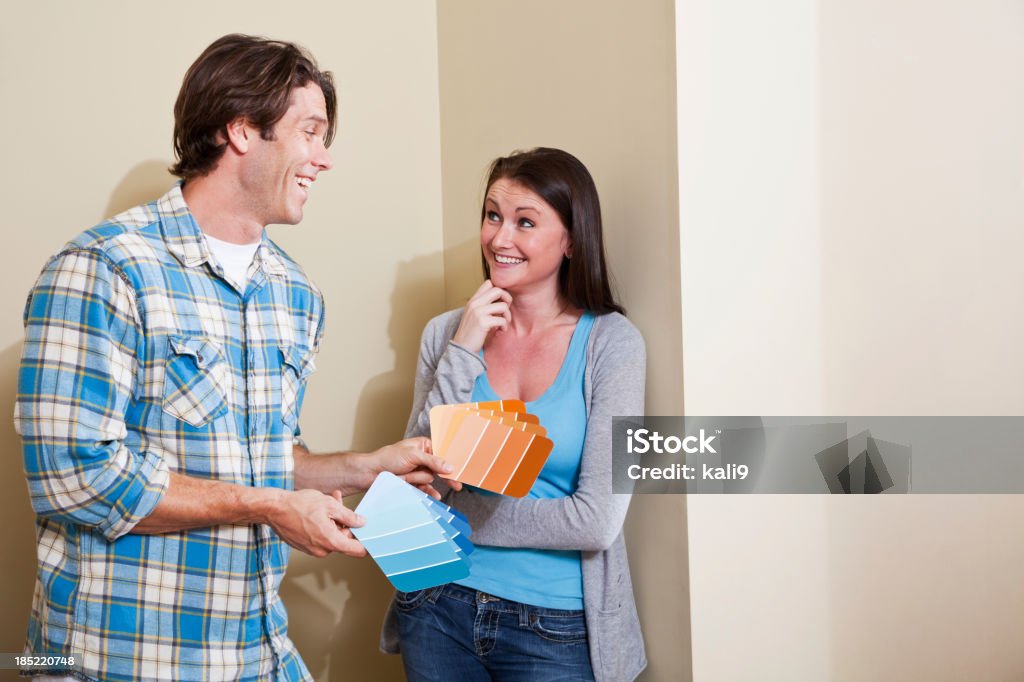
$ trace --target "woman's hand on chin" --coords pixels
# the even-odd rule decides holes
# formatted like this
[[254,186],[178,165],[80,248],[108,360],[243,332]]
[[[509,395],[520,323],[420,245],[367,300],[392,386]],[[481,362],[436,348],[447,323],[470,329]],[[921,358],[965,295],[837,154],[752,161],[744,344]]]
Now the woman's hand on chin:
[[489,279],[484,281],[465,306],[464,313],[459,326],[452,340],[457,344],[473,352],[478,352],[483,346],[489,333],[497,329],[506,330],[511,320],[510,305],[513,297],[506,291],[493,285]]

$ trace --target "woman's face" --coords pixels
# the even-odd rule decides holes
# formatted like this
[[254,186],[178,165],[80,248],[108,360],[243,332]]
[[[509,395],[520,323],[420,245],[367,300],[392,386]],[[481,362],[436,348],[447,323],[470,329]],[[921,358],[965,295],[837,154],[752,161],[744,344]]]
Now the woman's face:
[[482,251],[490,270],[491,281],[497,287],[521,294],[550,288],[553,296],[557,296],[559,266],[570,251],[571,239],[557,212],[539,196],[521,184],[509,179],[499,179],[490,186],[485,197],[483,221],[480,234]]

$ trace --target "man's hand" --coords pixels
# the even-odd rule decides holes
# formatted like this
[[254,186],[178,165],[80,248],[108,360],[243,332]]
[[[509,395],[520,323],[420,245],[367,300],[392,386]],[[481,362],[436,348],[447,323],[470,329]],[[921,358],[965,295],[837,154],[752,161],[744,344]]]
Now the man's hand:
[[266,520],[284,541],[293,547],[316,557],[324,557],[333,552],[338,552],[360,558],[368,553],[347,528],[363,526],[364,519],[345,507],[341,500],[340,492],[329,495],[310,489],[295,491],[282,491],[268,512]]
[[[389,471],[439,500],[441,495],[431,486],[436,475],[453,473],[453,469],[448,463],[432,454],[430,439],[423,437],[416,437],[403,440],[391,445],[383,447],[366,455],[372,481],[381,471]],[[461,483],[446,479],[446,483],[455,490],[461,490]]]
[[[342,452],[315,456],[297,444],[294,448],[294,485],[296,489],[312,489],[327,493],[339,491],[345,496],[367,490],[381,471],[389,471],[436,498],[441,497],[431,484],[437,474],[452,474],[449,466],[442,460],[432,455],[429,438],[419,437],[404,440],[369,453]],[[455,481],[445,481],[454,490],[461,490],[461,484]]]

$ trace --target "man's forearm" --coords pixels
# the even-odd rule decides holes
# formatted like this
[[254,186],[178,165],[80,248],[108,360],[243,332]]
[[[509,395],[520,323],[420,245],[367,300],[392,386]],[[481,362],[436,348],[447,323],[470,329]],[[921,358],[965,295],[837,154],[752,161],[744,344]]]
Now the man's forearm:
[[267,523],[284,490],[273,488],[257,488],[192,477],[171,472],[167,490],[151,514],[138,523],[131,532],[138,534],[157,534],[204,527],[223,525]]
[[375,468],[372,456],[360,453],[349,452],[315,455],[297,445],[293,446],[294,465],[294,486],[296,490],[310,488],[329,494],[338,489],[344,496],[364,491],[371,485],[375,477],[380,471],[379,467]]
[[[239,524],[268,523],[281,502],[282,490],[274,488],[256,488],[171,473],[167,490],[151,514],[138,523],[131,532],[138,534],[157,534],[204,527]],[[377,472],[373,470],[370,456],[357,453],[338,453],[315,456],[303,448],[294,446],[294,486],[296,490],[313,489],[328,494],[338,489],[345,495],[363,491],[368,488]]]
[[365,556],[366,551],[348,529],[362,524],[362,519],[334,497],[311,490],[291,491],[268,487],[257,488],[202,479],[171,473],[168,488],[153,512],[134,527],[131,533],[153,535],[195,528],[247,524],[268,524],[287,544],[320,558],[332,552],[341,552],[354,556]]

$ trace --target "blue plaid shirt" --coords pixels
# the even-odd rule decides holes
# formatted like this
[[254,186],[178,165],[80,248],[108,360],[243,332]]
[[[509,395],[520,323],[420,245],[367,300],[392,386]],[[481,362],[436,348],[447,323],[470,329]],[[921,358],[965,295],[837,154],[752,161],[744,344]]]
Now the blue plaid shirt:
[[25,650],[35,655],[75,655],[86,677],[107,680],[201,680],[310,679],[287,633],[286,613],[278,591],[290,550],[266,525],[219,526],[152,536],[129,534],[135,524],[152,512],[168,486],[169,472],[251,486],[292,488],[292,447],[306,379],[311,372],[322,329],[323,298],[300,268],[264,235],[243,293],[225,279],[177,186],[157,201],[128,211],[78,236],[49,261],[30,295],[25,312],[26,341],[19,375],[15,422],[23,441],[24,464],[37,527],[38,572]]

